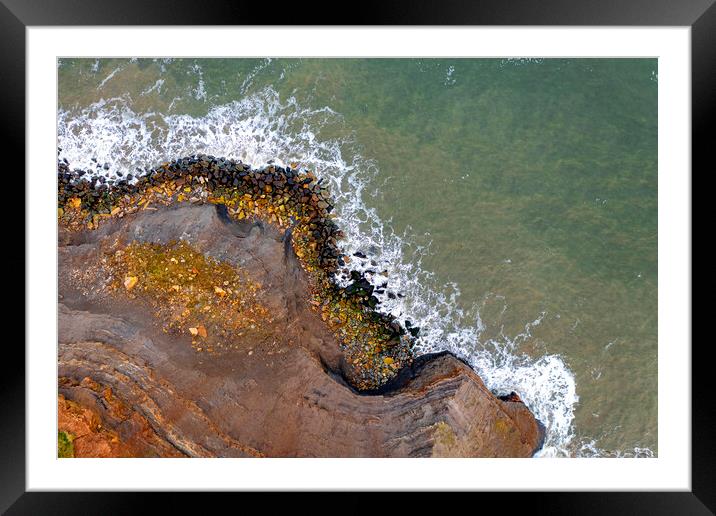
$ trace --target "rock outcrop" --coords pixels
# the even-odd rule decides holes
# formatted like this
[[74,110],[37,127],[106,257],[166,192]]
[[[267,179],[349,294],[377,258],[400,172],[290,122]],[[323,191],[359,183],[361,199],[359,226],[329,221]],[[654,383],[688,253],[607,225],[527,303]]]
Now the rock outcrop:
[[[106,220],[95,229],[69,230],[59,224],[59,392],[82,424],[96,416],[100,422],[82,431],[101,444],[84,448],[91,455],[179,456],[202,457],[407,457],[446,456],[473,457],[530,457],[542,444],[544,429],[522,402],[495,398],[471,368],[450,354],[419,357],[379,390],[370,394],[358,391],[347,381],[351,368],[335,334],[312,304],[310,281],[287,241],[291,235],[274,224],[257,221],[236,222],[222,215],[221,206],[180,202]],[[228,331],[210,351],[193,346],[194,333],[167,331],[167,314],[148,302],[147,294],[135,295],[113,285],[112,258],[133,243],[149,243],[167,246],[181,240],[206,257],[242,269],[259,288],[255,297],[269,315],[260,333],[243,335]],[[90,436],[98,427],[109,433],[100,438]],[[221,326],[222,320],[212,320],[212,328]]]

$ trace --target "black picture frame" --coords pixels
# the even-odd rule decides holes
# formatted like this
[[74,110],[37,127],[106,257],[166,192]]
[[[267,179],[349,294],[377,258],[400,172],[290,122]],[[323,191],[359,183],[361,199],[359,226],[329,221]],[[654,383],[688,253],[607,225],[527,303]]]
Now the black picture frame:
[[[364,1],[351,7],[347,4],[343,15],[323,22],[334,25],[464,25],[691,26],[692,71],[692,164],[704,168],[712,144],[707,130],[714,122],[714,105],[716,101],[716,6],[713,0],[625,0],[621,1],[589,0],[498,0],[467,2],[448,0],[419,4],[403,0],[388,3]],[[162,0],[157,1],[137,0],[0,0],[0,61],[3,119],[7,132],[5,141],[14,169],[24,168],[25,128],[25,31],[28,26],[139,25],[233,25],[258,24],[317,25],[317,12],[338,12],[335,4],[310,10],[301,2],[276,8],[261,2]],[[692,492],[544,493],[479,494],[504,505],[506,497],[511,508],[522,506],[531,512],[554,514],[712,514],[716,509],[715,468],[716,450],[714,406],[710,383],[709,339],[692,345]],[[1,428],[4,439],[1,446],[0,510],[13,514],[125,513],[146,505],[145,494],[120,492],[104,493],[26,492],[25,435],[25,353],[21,346],[8,343],[4,355],[5,367],[0,380],[3,386]],[[24,224],[11,222],[7,239],[14,242],[12,256],[6,265],[12,272],[25,268],[25,277],[33,272],[26,266]],[[188,507],[188,495],[164,493],[155,495],[164,510]],[[23,205],[25,199],[16,191],[13,197]],[[16,285],[15,292],[24,292],[24,285]],[[18,206],[14,213],[24,213],[24,206]]]

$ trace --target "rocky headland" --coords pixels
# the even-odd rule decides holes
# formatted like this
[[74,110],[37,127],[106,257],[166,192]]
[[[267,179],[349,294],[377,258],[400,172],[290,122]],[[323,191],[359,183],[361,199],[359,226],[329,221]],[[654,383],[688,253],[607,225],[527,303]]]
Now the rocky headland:
[[58,163],[59,346],[58,351],[58,443],[60,456],[317,457],[530,457],[541,447],[545,430],[516,395],[496,398],[469,366],[448,353],[415,357],[411,346],[420,328],[406,328],[381,311],[374,287],[364,276],[348,269],[351,258],[340,253],[341,232],[334,220],[329,192],[311,172],[292,167],[268,166],[260,170],[232,160],[200,155],[187,157],[113,181]]

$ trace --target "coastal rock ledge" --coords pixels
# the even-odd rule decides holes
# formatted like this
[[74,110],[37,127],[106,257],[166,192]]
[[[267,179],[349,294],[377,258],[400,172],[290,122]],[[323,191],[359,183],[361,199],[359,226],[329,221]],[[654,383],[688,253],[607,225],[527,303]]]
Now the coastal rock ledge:
[[[493,395],[469,366],[448,353],[419,357],[404,367],[381,389],[368,392],[356,389],[349,378],[351,369],[339,341],[312,299],[310,279],[289,244],[290,232],[260,220],[232,221],[217,205],[183,202],[146,208],[120,217],[109,217],[97,227],[80,229],[58,225],[59,281],[59,431],[71,439],[75,456],[304,457],[531,457],[541,446],[545,430],[517,396],[501,399]],[[200,275],[202,266],[222,275],[221,263],[245,272],[241,279],[228,278],[212,287],[218,301],[231,300],[238,281],[253,295],[235,299],[245,312],[255,305],[249,321],[214,314],[220,305],[200,297],[181,313],[174,313],[172,304],[184,284],[171,285],[169,294],[149,292],[147,283],[159,289],[174,263]],[[202,303],[207,306],[204,322],[182,331],[182,316],[195,309],[203,314]],[[185,263],[191,256],[204,262]],[[135,262],[117,260],[131,255]],[[136,271],[138,262],[149,271]],[[168,267],[156,266],[163,258]]]

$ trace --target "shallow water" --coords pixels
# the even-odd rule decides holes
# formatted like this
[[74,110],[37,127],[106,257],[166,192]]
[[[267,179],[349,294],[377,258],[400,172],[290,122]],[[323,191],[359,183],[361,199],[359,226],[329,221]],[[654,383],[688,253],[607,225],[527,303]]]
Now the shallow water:
[[300,162],[328,179],[338,203],[339,223],[347,230],[346,252],[363,251],[377,262],[364,268],[387,272],[389,283],[406,297],[382,300],[384,309],[421,326],[420,352],[448,349],[467,359],[495,392],[517,391],[549,429],[543,456],[653,456],[657,450],[657,63],[656,59],[320,59],[112,60],[76,59],[59,63],[59,145],[72,166],[111,165],[106,175],[134,170],[182,155],[199,152],[234,157],[258,166],[271,159]]

